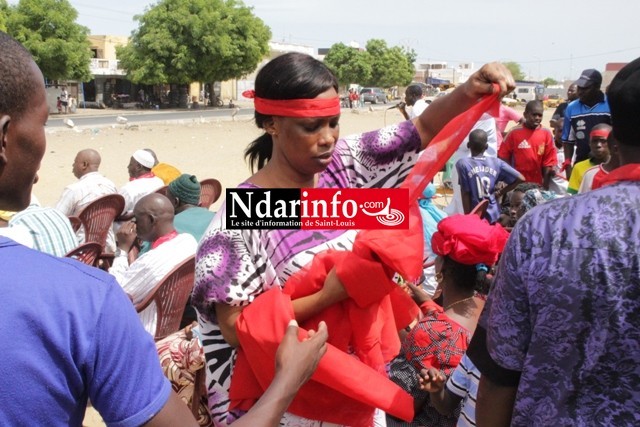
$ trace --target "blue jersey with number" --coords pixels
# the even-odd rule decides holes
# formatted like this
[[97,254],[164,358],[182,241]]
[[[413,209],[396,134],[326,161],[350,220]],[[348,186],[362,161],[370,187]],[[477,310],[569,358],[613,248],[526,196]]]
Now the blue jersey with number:
[[501,159],[492,157],[479,156],[460,159],[456,164],[461,190],[470,193],[472,207],[476,205],[484,199],[488,199],[490,203],[485,216],[486,219],[493,223],[497,221],[500,214],[500,210],[494,195],[495,187],[496,183],[501,181],[511,185],[520,175],[516,170],[507,163]]

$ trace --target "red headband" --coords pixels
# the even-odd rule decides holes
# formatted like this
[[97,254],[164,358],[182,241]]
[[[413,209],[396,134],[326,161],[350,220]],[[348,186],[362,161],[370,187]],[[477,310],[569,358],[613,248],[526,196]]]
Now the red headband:
[[610,130],[606,129],[595,129],[597,130],[593,130],[590,132],[590,136],[591,138],[596,137],[608,138],[609,134],[610,134]]
[[323,117],[339,115],[341,111],[339,97],[331,98],[298,99],[280,100],[275,100],[255,97],[255,91],[245,91],[242,95],[248,98],[254,98],[254,105],[257,112],[266,115],[272,115],[290,117]]

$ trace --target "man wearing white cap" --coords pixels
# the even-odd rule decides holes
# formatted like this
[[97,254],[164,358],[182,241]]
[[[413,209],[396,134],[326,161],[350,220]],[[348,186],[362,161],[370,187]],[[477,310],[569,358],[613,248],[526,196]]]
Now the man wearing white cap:
[[124,215],[132,212],[135,205],[142,197],[154,192],[164,186],[163,180],[155,176],[151,170],[155,164],[155,160],[152,154],[142,148],[134,152],[129,162],[128,169],[130,181],[121,188],[119,192],[125,199]]

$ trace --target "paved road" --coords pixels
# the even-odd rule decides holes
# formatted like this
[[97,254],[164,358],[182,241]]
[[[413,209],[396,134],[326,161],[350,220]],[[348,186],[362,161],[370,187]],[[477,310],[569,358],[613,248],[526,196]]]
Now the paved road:
[[[66,126],[63,121],[66,118],[71,119],[76,126],[84,127],[101,126],[116,124],[116,117],[121,116],[127,119],[127,124],[133,124],[149,122],[167,121],[190,120],[197,119],[201,117],[206,119],[217,118],[229,118],[235,110],[231,109],[221,108],[220,109],[156,111],[152,110],[97,110],[94,115],[89,109],[77,114],[73,114],[63,117],[54,116],[50,117],[47,123],[47,128],[56,128]],[[237,112],[237,116],[241,116],[247,118],[253,115],[253,108],[242,108]]]
[[[117,123],[115,119],[119,116],[126,117],[128,125],[135,124],[152,122],[173,121],[198,119],[201,117],[206,119],[219,118],[230,118],[236,109],[220,108],[212,108],[204,110],[116,110],[82,110],[77,113],[62,117],[54,115],[50,117],[47,123],[47,128],[60,128],[66,126],[63,121],[66,118],[71,119],[75,126],[87,128],[88,127],[109,126]],[[253,116],[254,112],[253,108],[240,108],[236,116],[244,119],[248,119]],[[376,110],[381,110],[393,108],[397,103],[393,103],[388,105],[373,105],[370,107],[368,103],[365,108],[372,108]]]

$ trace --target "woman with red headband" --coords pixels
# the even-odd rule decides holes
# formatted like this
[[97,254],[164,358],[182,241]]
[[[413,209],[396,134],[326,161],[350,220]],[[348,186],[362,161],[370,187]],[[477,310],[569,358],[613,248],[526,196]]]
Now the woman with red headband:
[[399,356],[391,362],[390,378],[414,397],[415,413],[414,424],[400,423],[388,415],[387,422],[388,427],[402,425],[455,426],[457,417],[452,415],[441,415],[431,403],[428,392],[421,389],[419,377],[420,371],[435,368],[448,378],[459,363],[468,346],[484,304],[483,296],[488,292],[487,273],[504,247],[509,235],[500,225],[493,226],[476,215],[456,215],[442,219],[438,224],[438,230],[432,235],[432,249],[436,256],[436,275],[442,295],[442,306],[438,305],[420,288],[409,284],[410,289],[424,316],[404,338]]
[[[289,53],[276,58],[263,67],[256,77],[254,98],[256,125],[265,132],[248,146],[246,153],[249,163],[258,170],[239,188],[303,188],[398,187],[415,163],[419,153],[447,122],[473,105],[484,95],[492,92],[492,83],[497,83],[503,93],[513,88],[514,82],[508,71],[500,64],[486,65],[455,91],[436,101],[419,118],[360,135],[339,139],[340,104],[337,79],[325,65],[310,56],[297,53]],[[257,297],[273,287],[283,287],[288,278],[311,260],[319,252],[329,249],[351,249],[356,230],[227,230],[224,203],[201,242],[197,257],[196,278],[192,301],[197,308],[207,361],[207,378],[210,408],[215,425],[226,425],[242,415],[242,411],[229,408],[229,390],[238,340],[235,327],[242,310]],[[335,274],[329,274],[323,288],[316,293],[293,301],[293,311],[298,321],[304,321],[348,296]],[[319,426],[321,422],[306,419],[287,413],[280,425]]]

